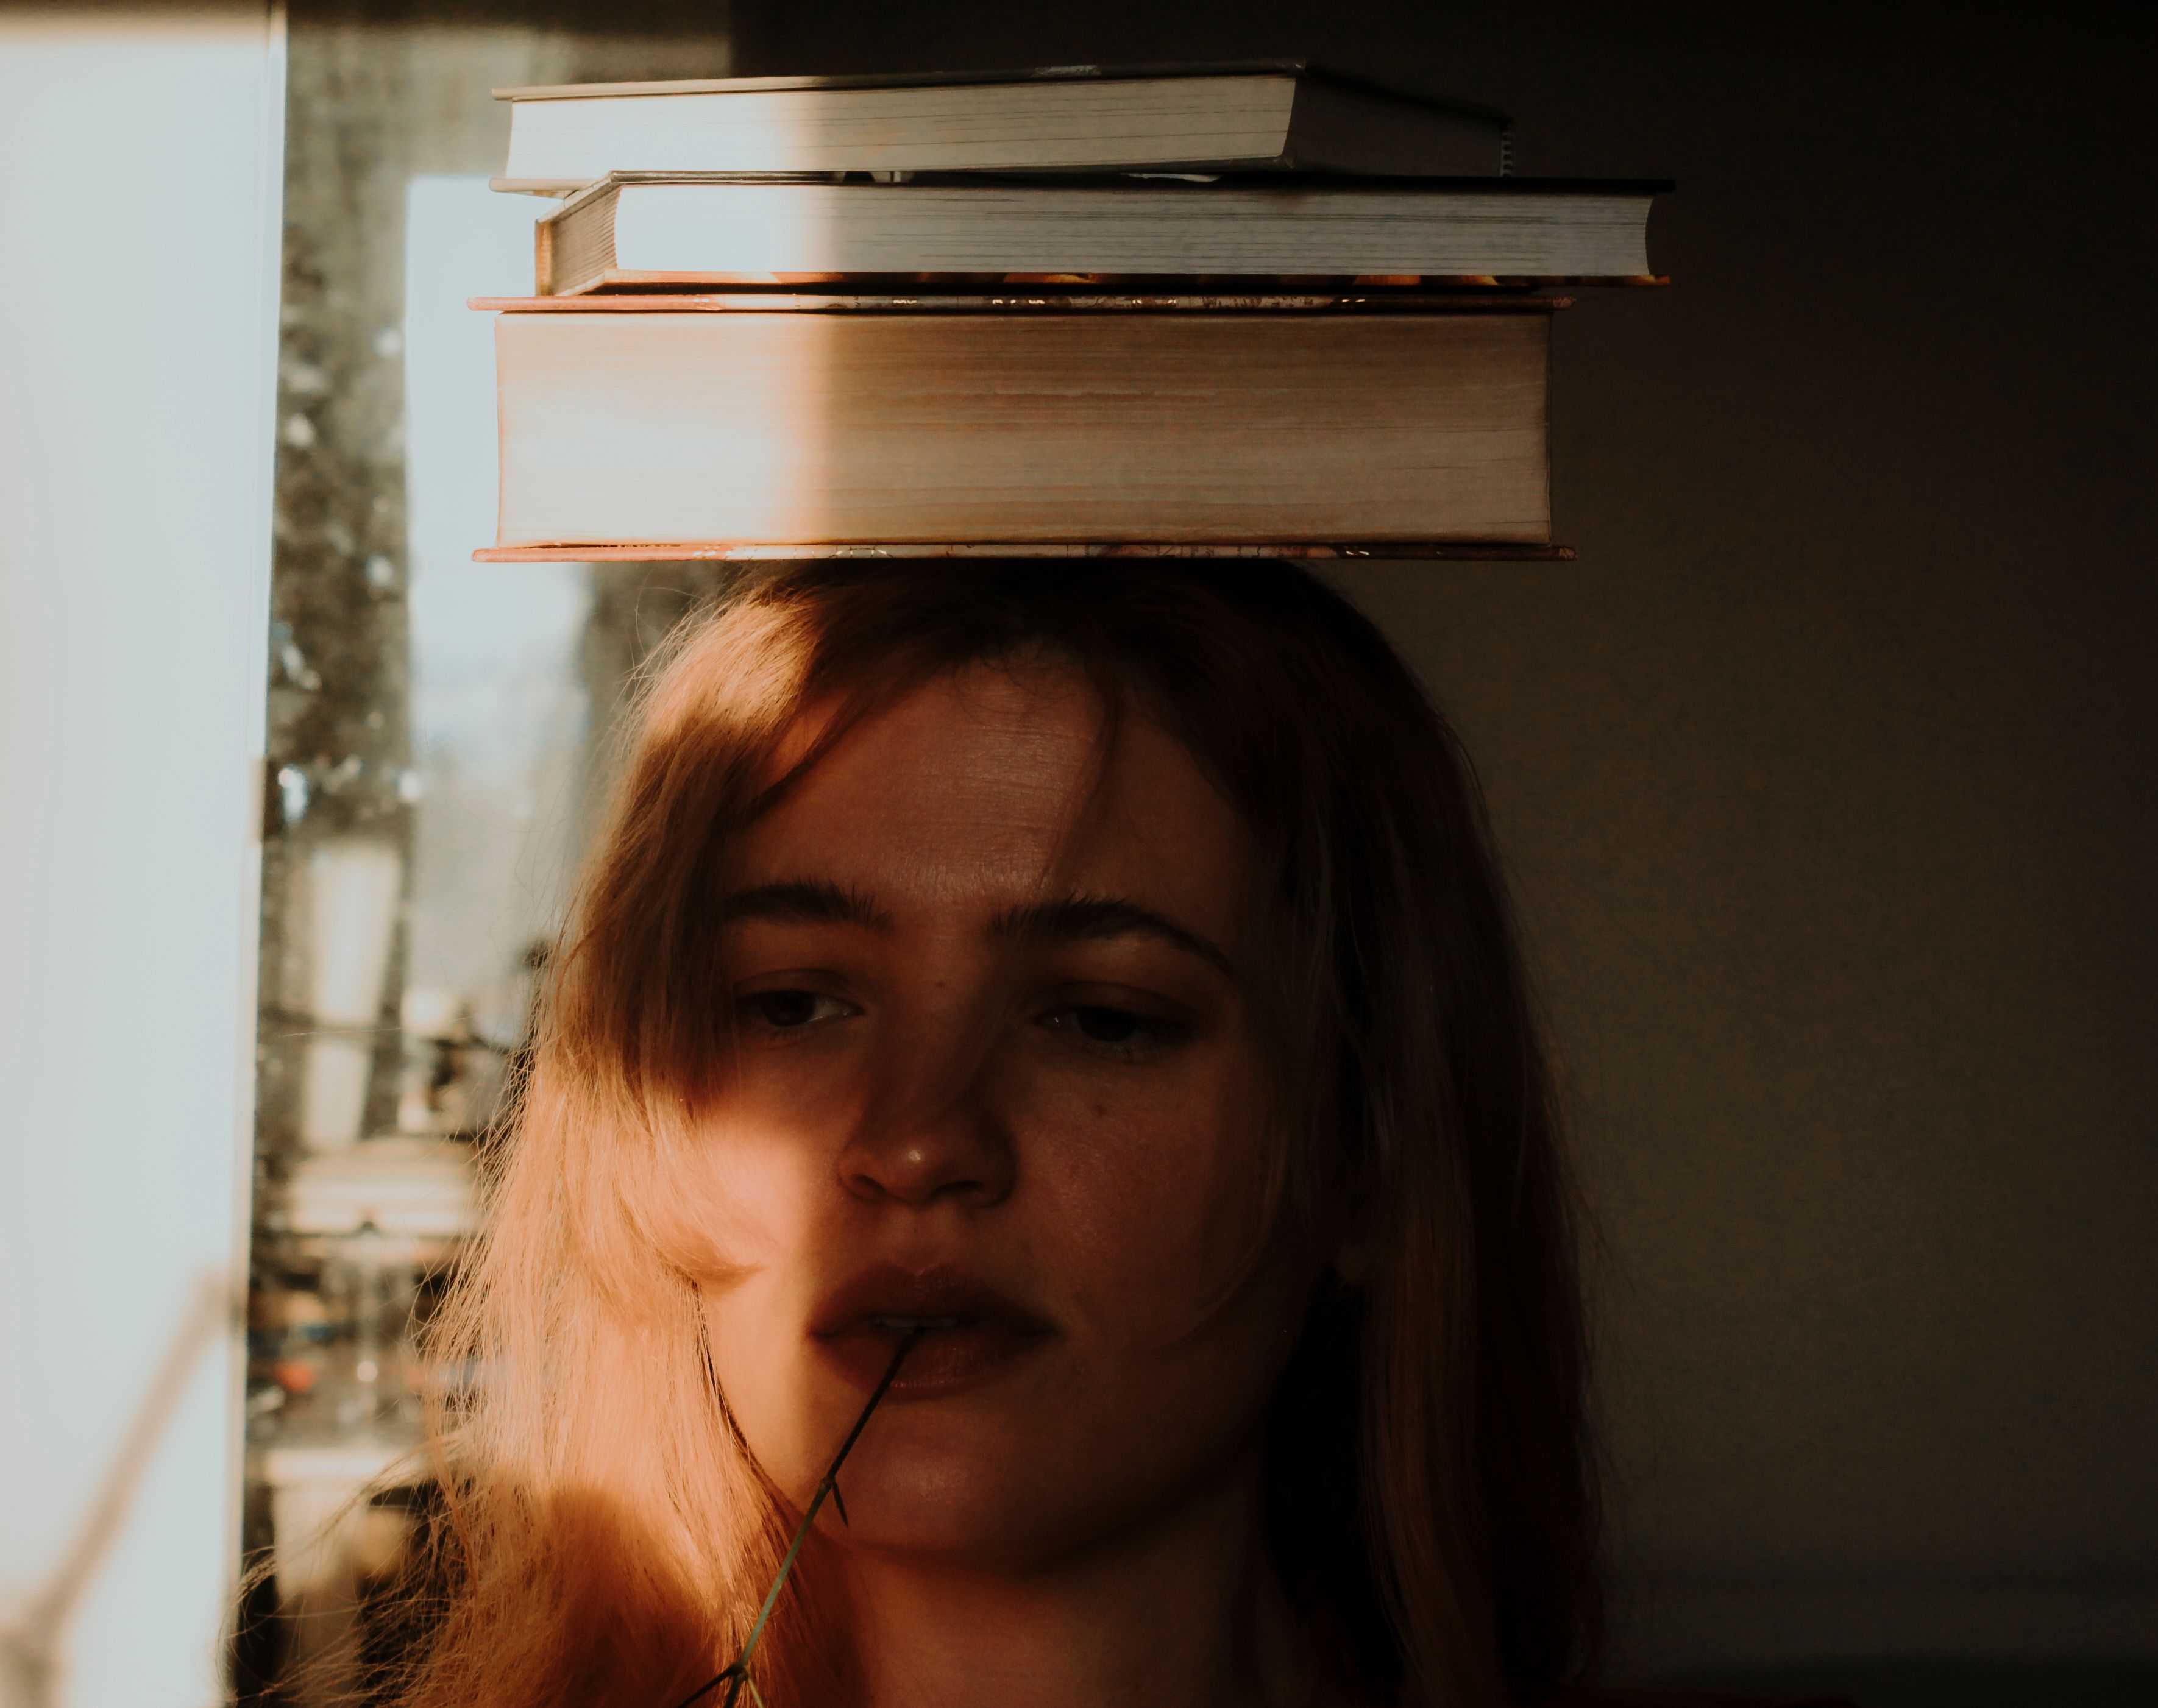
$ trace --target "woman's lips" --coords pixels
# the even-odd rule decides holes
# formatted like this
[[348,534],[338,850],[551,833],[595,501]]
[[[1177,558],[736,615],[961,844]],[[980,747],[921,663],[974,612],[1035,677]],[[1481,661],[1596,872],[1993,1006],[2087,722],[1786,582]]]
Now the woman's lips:
[[950,1393],[986,1381],[1053,1337],[1052,1325],[988,1283],[943,1265],[914,1271],[884,1264],[857,1273],[828,1295],[813,1315],[810,1337],[818,1350],[851,1384],[865,1391],[875,1388],[907,1335],[915,1337],[888,1393],[891,1399],[925,1398]]
[[[924,1329],[916,1336],[886,1395],[890,1401],[929,1398],[953,1393],[983,1383],[1049,1340],[1048,1331],[1025,1332],[1002,1324],[977,1322]],[[839,1334],[812,1336],[818,1352],[853,1385],[865,1392],[874,1389],[890,1367],[905,1333],[897,1328],[865,1324]]]

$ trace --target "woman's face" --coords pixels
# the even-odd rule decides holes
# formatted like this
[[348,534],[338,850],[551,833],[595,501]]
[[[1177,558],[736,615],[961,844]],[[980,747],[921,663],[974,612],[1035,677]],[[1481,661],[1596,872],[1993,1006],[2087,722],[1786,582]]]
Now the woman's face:
[[927,686],[857,727],[745,835],[729,875],[725,952],[741,1043],[674,1209],[694,1231],[711,1355],[727,1401],[756,1460],[791,1499],[805,1501],[909,1327],[927,1324],[839,1481],[849,1522],[819,1526],[849,1544],[1018,1564],[1045,1559],[1251,1470],[1266,1405],[1299,1326],[1316,1265],[1255,1225],[1249,1193],[1261,1167],[1267,1082],[1247,1006],[1251,849],[1236,815],[1174,738],[1133,716],[1102,767],[1100,706],[1078,675],[1048,667],[977,668]]

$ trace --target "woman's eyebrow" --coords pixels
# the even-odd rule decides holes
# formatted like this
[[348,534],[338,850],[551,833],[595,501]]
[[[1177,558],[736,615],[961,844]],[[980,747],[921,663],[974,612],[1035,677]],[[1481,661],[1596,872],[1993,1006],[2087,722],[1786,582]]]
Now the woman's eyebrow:
[[1138,903],[1118,898],[1074,897],[1013,909],[999,916],[994,928],[997,935],[1062,941],[1082,941],[1135,935],[1154,937],[1200,958],[1234,982],[1240,977],[1228,954],[1206,937]]
[[880,931],[890,926],[890,917],[873,899],[854,890],[824,880],[780,881],[756,886],[733,893],[722,903],[722,918],[728,923],[748,921],[782,923],[844,923]]

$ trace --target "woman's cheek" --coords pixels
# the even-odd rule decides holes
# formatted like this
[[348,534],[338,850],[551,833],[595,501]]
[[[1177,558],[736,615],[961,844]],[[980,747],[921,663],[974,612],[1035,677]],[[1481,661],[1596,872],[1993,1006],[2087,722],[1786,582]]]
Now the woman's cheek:
[[1253,1210],[1262,1159],[1257,1101],[1240,1096],[1230,1064],[1201,1061],[1177,1076],[1142,1075],[1059,1100],[1068,1120],[1028,1148],[1035,1153],[1034,1181],[1044,1212],[1037,1228],[1059,1248],[1070,1293],[1104,1338],[1153,1347],[1182,1334],[1213,1305],[1257,1237]]
[[676,1168],[647,1197],[646,1218],[654,1243],[669,1262],[700,1283],[725,1285],[750,1271],[770,1268],[787,1248],[790,1229],[800,1222],[802,1188],[798,1153],[761,1123],[736,1109],[723,1121],[705,1121],[683,1147]]

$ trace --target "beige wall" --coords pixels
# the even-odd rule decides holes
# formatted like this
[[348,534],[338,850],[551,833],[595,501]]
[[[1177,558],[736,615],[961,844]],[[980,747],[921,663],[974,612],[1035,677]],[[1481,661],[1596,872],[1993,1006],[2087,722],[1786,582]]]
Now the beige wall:
[[1634,1623],[1643,1659],[1683,1664],[1870,1651],[2099,1653],[2158,1645],[2153,1438],[2158,1412],[2148,894],[2148,752],[2121,727],[2120,710],[2147,692],[2102,616],[2032,596],[1913,576],[1884,583],[1794,566],[1684,576],[1629,541],[1573,526],[1583,563],[1547,570],[1373,569],[1342,578],[1412,653],[1478,756],[1543,976],[1604,1246],[1605,1375],[1634,1560],[1654,1595]]
[[2151,581],[2150,328],[2071,282],[2151,276],[2150,227],[2108,217],[2152,140],[2104,40],[2032,18],[1998,33],[1726,20],[1667,6],[1622,18],[1574,8],[1515,46],[1526,170],[1668,170],[1682,185],[1657,213],[1654,250],[1670,290],[1590,299],[1561,319],[1554,400],[1555,508],[1574,566],[1360,570],[1347,581],[1390,624],[1464,725],[1519,880],[1577,1108],[1586,1174],[1605,1235],[1606,1382],[1626,1491],[1636,1654],[1672,1664],[1870,1653],[2158,1654],[2158,591]]

